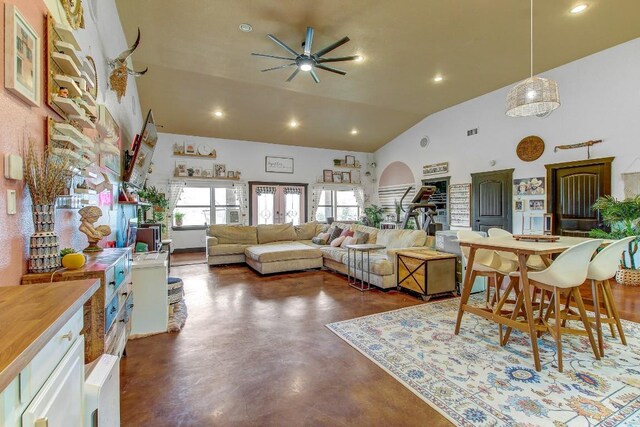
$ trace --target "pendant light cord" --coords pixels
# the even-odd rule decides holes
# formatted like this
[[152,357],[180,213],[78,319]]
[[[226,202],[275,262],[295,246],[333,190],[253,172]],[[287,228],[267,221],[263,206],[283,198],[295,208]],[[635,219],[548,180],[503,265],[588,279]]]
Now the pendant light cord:
[[530,77],[533,77],[533,0],[530,0]]

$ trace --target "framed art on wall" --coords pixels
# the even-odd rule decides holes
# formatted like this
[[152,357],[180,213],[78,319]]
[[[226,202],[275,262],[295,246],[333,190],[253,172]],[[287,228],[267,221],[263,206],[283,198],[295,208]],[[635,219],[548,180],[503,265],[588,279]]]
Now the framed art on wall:
[[283,157],[265,156],[265,172],[278,173],[283,173],[294,174],[294,159],[287,157]]
[[[121,176],[121,159],[120,155],[121,149],[121,139],[120,128],[105,105],[101,104],[98,107],[98,123],[96,127],[99,131],[100,137],[100,154],[99,165],[110,170],[117,176]],[[142,167],[145,161],[150,158],[146,153],[141,153],[137,158],[138,161],[142,157],[142,162],[135,164],[139,167]]]
[[333,170],[323,170],[323,182],[333,182]]
[[38,35],[28,23],[15,5],[5,4],[5,87],[24,101],[33,106],[40,106],[40,64],[41,58],[40,39]]

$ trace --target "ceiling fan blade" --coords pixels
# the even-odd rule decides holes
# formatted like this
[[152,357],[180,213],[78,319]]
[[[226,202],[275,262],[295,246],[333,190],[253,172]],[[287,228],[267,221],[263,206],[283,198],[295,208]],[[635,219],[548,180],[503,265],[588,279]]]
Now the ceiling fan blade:
[[271,34],[268,34],[268,37],[288,52],[296,57],[300,55],[296,52],[284,43]]
[[317,68],[332,72],[338,74],[342,75],[346,75],[346,73],[345,71],[330,67],[319,64],[316,65]]
[[290,82],[297,74],[300,70],[299,68],[296,68],[294,71],[289,77],[286,81],[286,82]]
[[334,43],[320,50],[313,55],[316,57],[320,57],[329,52],[341,46],[351,40],[346,36]]
[[271,71],[274,70],[281,69],[292,66],[297,64],[294,62],[289,64],[288,64],[271,68],[261,70],[261,72]]
[[320,58],[315,61],[318,63],[339,62],[357,60],[359,57],[359,55],[356,55],[352,56],[343,57],[331,58]]
[[311,69],[309,72],[316,83],[319,83],[320,81],[319,76],[318,78],[317,74],[314,69]]
[[251,55],[262,57],[273,58],[277,59],[290,60],[295,60],[295,58],[292,58],[277,56],[267,54],[257,53],[251,53]]
[[312,41],[313,39],[314,31],[312,27],[307,27],[307,31],[304,46],[304,55],[309,56],[310,56],[311,52]]

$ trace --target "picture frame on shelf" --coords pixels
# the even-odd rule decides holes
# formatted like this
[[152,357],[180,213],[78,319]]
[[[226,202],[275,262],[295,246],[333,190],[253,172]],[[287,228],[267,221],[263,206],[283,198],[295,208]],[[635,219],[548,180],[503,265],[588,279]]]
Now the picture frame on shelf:
[[344,183],[351,183],[351,173],[349,172],[342,172],[341,175],[341,182]]
[[514,203],[514,212],[523,212],[524,210],[524,201],[522,200],[515,200]]
[[341,172],[334,172],[333,175],[333,182],[336,183],[342,183],[342,176]]
[[202,169],[202,174],[201,176],[205,178],[209,178],[213,177],[213,173],[212,169],[208,169],[204,168],[206,169]]
[[214,173],[215,177],[226,177],[226,165],[222,164],[215,164],[214,167]]
[[323,170],[323,182],[334,182],[333,179],[333,170]]
[[192,168],[194,169],[194,173],[193,176],[196,177],[202,177],[202,167],[197,166],[197,167]]
[[227,178],[231,178],[234,179],[235,177],[235,172],[233,171],[227,171],[227,175],[226,176]]
[[543,199],[530,199],[529,202],[529,210],[536,211],[544,211],[545,209],[545,200]]
[[281,173],[294,174],[294,158],[290,157],[265,156],[265,172],[272,173]]
[[181,177],[184,176],[188,176],[187,168],[187,164],[183,162],[176,162],[176,168],[175,166],[176,175]]
[[350,155],[346,155],[348,156],[345,156],[345,165],[348,166],[355,166],[355,156]]
[[184,144],[175,143],[173,147],[173,154],[176,155],[183,155],[184,153]]
[[15,5],[5,3],[5,88],[17,96],[23,101],[32,106],[39,107],[41,102],[41,57],[40,38]]
[[184,154],[189,155],[195,155],[197,152],[196,145],[192,143],[185,142],[184,145]]

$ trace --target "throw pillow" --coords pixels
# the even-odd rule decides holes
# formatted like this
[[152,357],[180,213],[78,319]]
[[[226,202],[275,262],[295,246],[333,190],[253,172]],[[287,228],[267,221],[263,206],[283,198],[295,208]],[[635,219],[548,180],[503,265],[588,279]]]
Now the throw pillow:
[[326,245],[327,243],[326,239],[322,239],[322,238],[318,236],[314,236],[311,240],[312,243],[318,245]]
[[294,227],[298,240],[310,240],[315,234],[316,226],[316,222],[311,222],[303,224]]
[[364,232],[360,231],[356,231],[354,234],[355,239],[356,237],[357,243],[355,244],[364,244],[368,243],[369,237],[370,237],[369,233]]
[[342,231],[341,236],[350,237],[354,235],[354,231],[348,229],[344,229],[344,231]]
[[330,236],[327,241],[330,243],[336,238],[340,236],[343,230],[339,227],[335,227],[331,233]]
[[342,248],[346,248],[347,245],[351,245],[356,244],[357,240],[356,238],[352,236],[348,236],[347,238],[346,236],[341,245]]
[[343,236],[338,236],[338,237],[332,240],[330,244],[330,246],[335,247],[339,247],[345,239],[347,237]]

